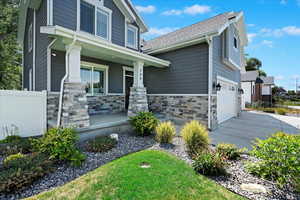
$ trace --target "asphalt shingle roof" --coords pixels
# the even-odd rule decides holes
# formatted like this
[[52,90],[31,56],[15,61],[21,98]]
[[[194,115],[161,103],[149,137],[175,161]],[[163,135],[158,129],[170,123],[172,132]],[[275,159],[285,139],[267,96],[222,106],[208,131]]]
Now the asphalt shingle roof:
[[144,45],[143,50],[146,51],[151,51],[171,46],[182,42],[189,41],[193,39],[199,38],[199,36],[202,36],[210,33],[219,31],[227,22],[235,17],[241,13],[238,12],[227,12],[208,19],[206,20],[189,26],[175,31],[162,36],[156,38],[145,42]]
[[[244,82],[251,81],[255,81],[258,76],[259,76],[259,72],[257,71],[249,71],[245,73],[242,73],[241,76],[241,81]],[[274,77],[272,76],[269,76],[265,77],[259,77],[263,80],[264,84],[269,85],[274,85]]]

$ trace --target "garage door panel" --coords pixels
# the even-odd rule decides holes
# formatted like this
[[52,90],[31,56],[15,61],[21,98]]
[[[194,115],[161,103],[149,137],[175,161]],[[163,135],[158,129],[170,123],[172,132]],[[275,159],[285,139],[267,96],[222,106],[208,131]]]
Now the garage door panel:
[[237,85],[232,83],[221,80],[218,80],[218,81],[221,85],[222,86],[220,91],[218,91],[217,96],[218,101],[217,106],[218,119],[219,123],[221,123],[233,117],[237,116]]

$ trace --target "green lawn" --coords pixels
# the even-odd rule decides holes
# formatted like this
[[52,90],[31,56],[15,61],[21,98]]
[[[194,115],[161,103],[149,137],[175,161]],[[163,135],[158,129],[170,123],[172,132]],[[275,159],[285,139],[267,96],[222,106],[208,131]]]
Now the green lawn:
[[[147,200],[151,199],[160,200],[190,200],[194,199],[201,200],[214,200],[229,199],[227,200],[243,199],[243,198],[228,191],[207,178],[195,173],[192,168],[180,160],[173,156],[163,152],[146,150],[126,156],[105,165],[67,184],[63,186],[28,199],[55,199],[59,200],[64,199],[92,200],[99,199],[103,199],[138,200],[136,199]],[[146,169],[140,167],[140,162],[146,162],[150,163],[151,167]]]

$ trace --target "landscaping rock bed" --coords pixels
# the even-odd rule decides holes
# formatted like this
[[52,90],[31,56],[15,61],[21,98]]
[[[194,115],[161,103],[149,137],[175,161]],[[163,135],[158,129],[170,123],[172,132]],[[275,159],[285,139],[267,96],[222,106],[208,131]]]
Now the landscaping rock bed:
[[[247,198],[255,200],[300,200],[300,194],[293,193],[290,188],[280,189],[277,187],[275,183],[265,180],[261,179],[250,174],[245,170],[244,165],[244,161],[252,161],[252,162],[256,161],[255,158],[249,156],[245,154],[243,154],[241,159],[237,161],[228,161],[229,165],[226,169],[229,175],[227,176],[209,177],[229,190]],[[188,155],[186,151],[186,146],[185,148],[184,142],[181,137],[177,137],[173,139],[173,144],[168,144],[164,145],[156,144],[152,147],[150,149],[162,150],[170,153],[176,156],[191,165],[193,162]],[[264,187],[267,191],[267,193],[258,193],[248,192],[241,189],[241,184],[258,184]]]
[[[18,193],[8,195],[0,194],[0,200],[11,200],[20,199],[32,196],[47,190],[60,186],[69,182],[85,174],[90,171],[95,169],[109,162],[125,155],[151,147],[155,142],[153,137],[138,137],[131,135],[125,135],[119,135],[119,139],[117,147],[105,153],[95,153],[85,152],[83,148],[83,150],[87,157],[86,160],[82,166],[78,168],[65,164],[58,166],[58,169],[53,173],[47,175],[32,185],[28,188],[18,192]],[[80,147],[82,148],[86,145],[82,144],[81,143]]]

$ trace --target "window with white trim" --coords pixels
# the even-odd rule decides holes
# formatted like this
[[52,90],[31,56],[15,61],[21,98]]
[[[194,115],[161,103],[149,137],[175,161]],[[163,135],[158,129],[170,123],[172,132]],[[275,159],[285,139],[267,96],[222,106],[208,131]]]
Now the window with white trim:
[[138,28],[132,25],[129,25],[128,23],[127,28],[127,47],[133,48],[136,49],[138,48]]
[[238,49],[238,40],[236,36],[234,36],[234,48],[237,49]]
[[106,89],[107,87],[107,67],[105,66],[101,67],[95,66],[86,65],[82,65],[81,68],[81,80],[85,85],[85,90],[87,94],[93,96],[102,95],[107,93]]
[[31,23],[28,29],[28,52],[31,52],[33,48],[33,27]]
[[111,22],[111,11],[105,7],[101,6],[102,2],[103,1],[87,0],[81,0],[80,5],[80,30],[86,32],[93,34],[107,40],[110,40]]

